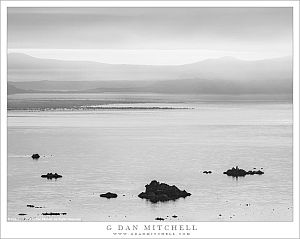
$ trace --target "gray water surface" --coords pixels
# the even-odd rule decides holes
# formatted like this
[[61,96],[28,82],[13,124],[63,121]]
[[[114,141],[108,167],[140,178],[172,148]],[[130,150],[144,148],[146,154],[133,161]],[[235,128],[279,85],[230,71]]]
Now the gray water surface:
[[[172,104],[179,107],[184,106],[192,109],[154,110],[45,111],[41,112],[8,111],[8,217],[9,221],[20,220],[70,220],[93,221],[154,221],[156,217],[162,217],[169,221],[292,221],[292,159],[292,103],[195,103]],[[153,204],[136,196],[145,189],[144,185],[154,179],[173,185],[190,192],[192,196],[175,201]],[[264,175],[254,175],[236,179],[226,176],[223,172],[236,165],[247,170],[263,168]],[[48,180],[40,176],[49,172],[55,172],[64,176],[60,180]],[[110,191],[119,194],[116,199],[99,198],[99,194]],[[45,212],[67,212],[65,216],[41,216]],[[41,159],[33,160],[30,156],[34,153],[40,153]],[[205,170],[211,170],[212,174],[208,175],[201,173]],[[28,208],[26,204],[32,204],[41,208]],[[17,216],[24,212],[26,216]]]

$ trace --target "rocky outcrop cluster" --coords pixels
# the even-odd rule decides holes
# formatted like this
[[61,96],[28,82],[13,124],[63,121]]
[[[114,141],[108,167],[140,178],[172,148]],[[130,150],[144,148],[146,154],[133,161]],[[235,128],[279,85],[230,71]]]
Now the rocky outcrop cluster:
[[260,170],[255,171],[251,171],[253,170],[247,171],[243,169],[238,168],[238,166],[237,166],[230,169],[229,169],[225,172],[223,172],[223,174],[227,174],[228,176],[237,177],[243,177],[247,175],[254,175],[256,174],[261,175],[265,173]]
[[139,197],[143,199],[147,199],[151,201],[152,203],[163,202],[171,200],[175,200],[179,198],[184,198],[191,195],[192,194],[185,191],[186,190],[181,190],[176,187],[175,185],[171,186],[167,184],[163,183],[159,183],[158,181],[154,180],[150,183],[151,184],[146,185],[146,191],[139,194],[138,197]]

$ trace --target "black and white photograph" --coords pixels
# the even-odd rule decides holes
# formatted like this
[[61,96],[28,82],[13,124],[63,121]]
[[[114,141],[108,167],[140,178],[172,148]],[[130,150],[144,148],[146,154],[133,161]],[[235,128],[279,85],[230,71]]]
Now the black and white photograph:
[[107,231],[115,223],[149,222],[170,225],[181,223],[221,222],[278,222],[293,223],[299,210],[293,189],[295,182],[294,142],[295,126],[294,118],[295,90],[295,56],[294,27],[295,7],[230,7],[189,7],[125,6],[94,7],[26,6],[7,7],[6,70],[5,82],[7,89],[5,96],[6,110],[6,142],[6,164],[6,208],[5,221],[10,223],[91,222],[107,222]]

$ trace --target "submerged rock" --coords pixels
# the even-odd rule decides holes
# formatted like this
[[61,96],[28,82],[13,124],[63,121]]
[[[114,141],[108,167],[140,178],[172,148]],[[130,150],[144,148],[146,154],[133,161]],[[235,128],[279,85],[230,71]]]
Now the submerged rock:
[[184,198],[191,195],[191,194],[187,192],[184,189],[183,191],[177,188],[175,185],[171,186],[167,184],[163,183],[159,183],[158,181],[154,180],[150,183],[151,184],[144,186],[146,187],[146,191],[139,194],[138,197],[149,200],[153,203],[162,202],[171,200],[175,200],[182,197]]
[[45,175],[40,176],[43,178],[51,179],[55,178],[54,179],[60,178],[63,176],[56,173],[52,174],[54,173],[48,173]]
[[114,193],[108,192],[104,194],[100,194],[100,197],[104,197],[109,199],[112,198],[117,198],[118,195]]
[[38,154],[34,154],[31,156],[33,159],[37,159],[40,158],[40,155]]
[[256,174],[261,175],[265,173],[260,170],[256,171],[249,170],[251,171],[246,171],[243,169],[238,168],[238,166],[234,167],[231,169],[230,169],[225,172],[223,172],[223,174],[227,174],[228,176],[237,177],[242,177],[246,175],[252,175]]

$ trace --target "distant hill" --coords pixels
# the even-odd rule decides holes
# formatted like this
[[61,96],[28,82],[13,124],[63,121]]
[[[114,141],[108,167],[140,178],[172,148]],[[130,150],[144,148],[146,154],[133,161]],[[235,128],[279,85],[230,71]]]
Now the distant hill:
[[23,89],[20,89],[10,84],[8,84],[7,87],[7,93],[8,95],[12,94],[27,93],[28,93],[28,91]]
[[18,90],[50,92],[48,91],[81,92],[91,92],[95,93],[108,92],[141,92],[164,93],[205,94],[292,94],[292,58],[288,57],[255,61],[244,61],[229,57],[225,57],[217,59],[210,59],[195,63],[179,66],[154,66],[132,65],[117,65],[92,62],[66,61],[43,59],[35,58],[24,54],[14,53],[8,54],[8,79],[10,92],[18,92]]

